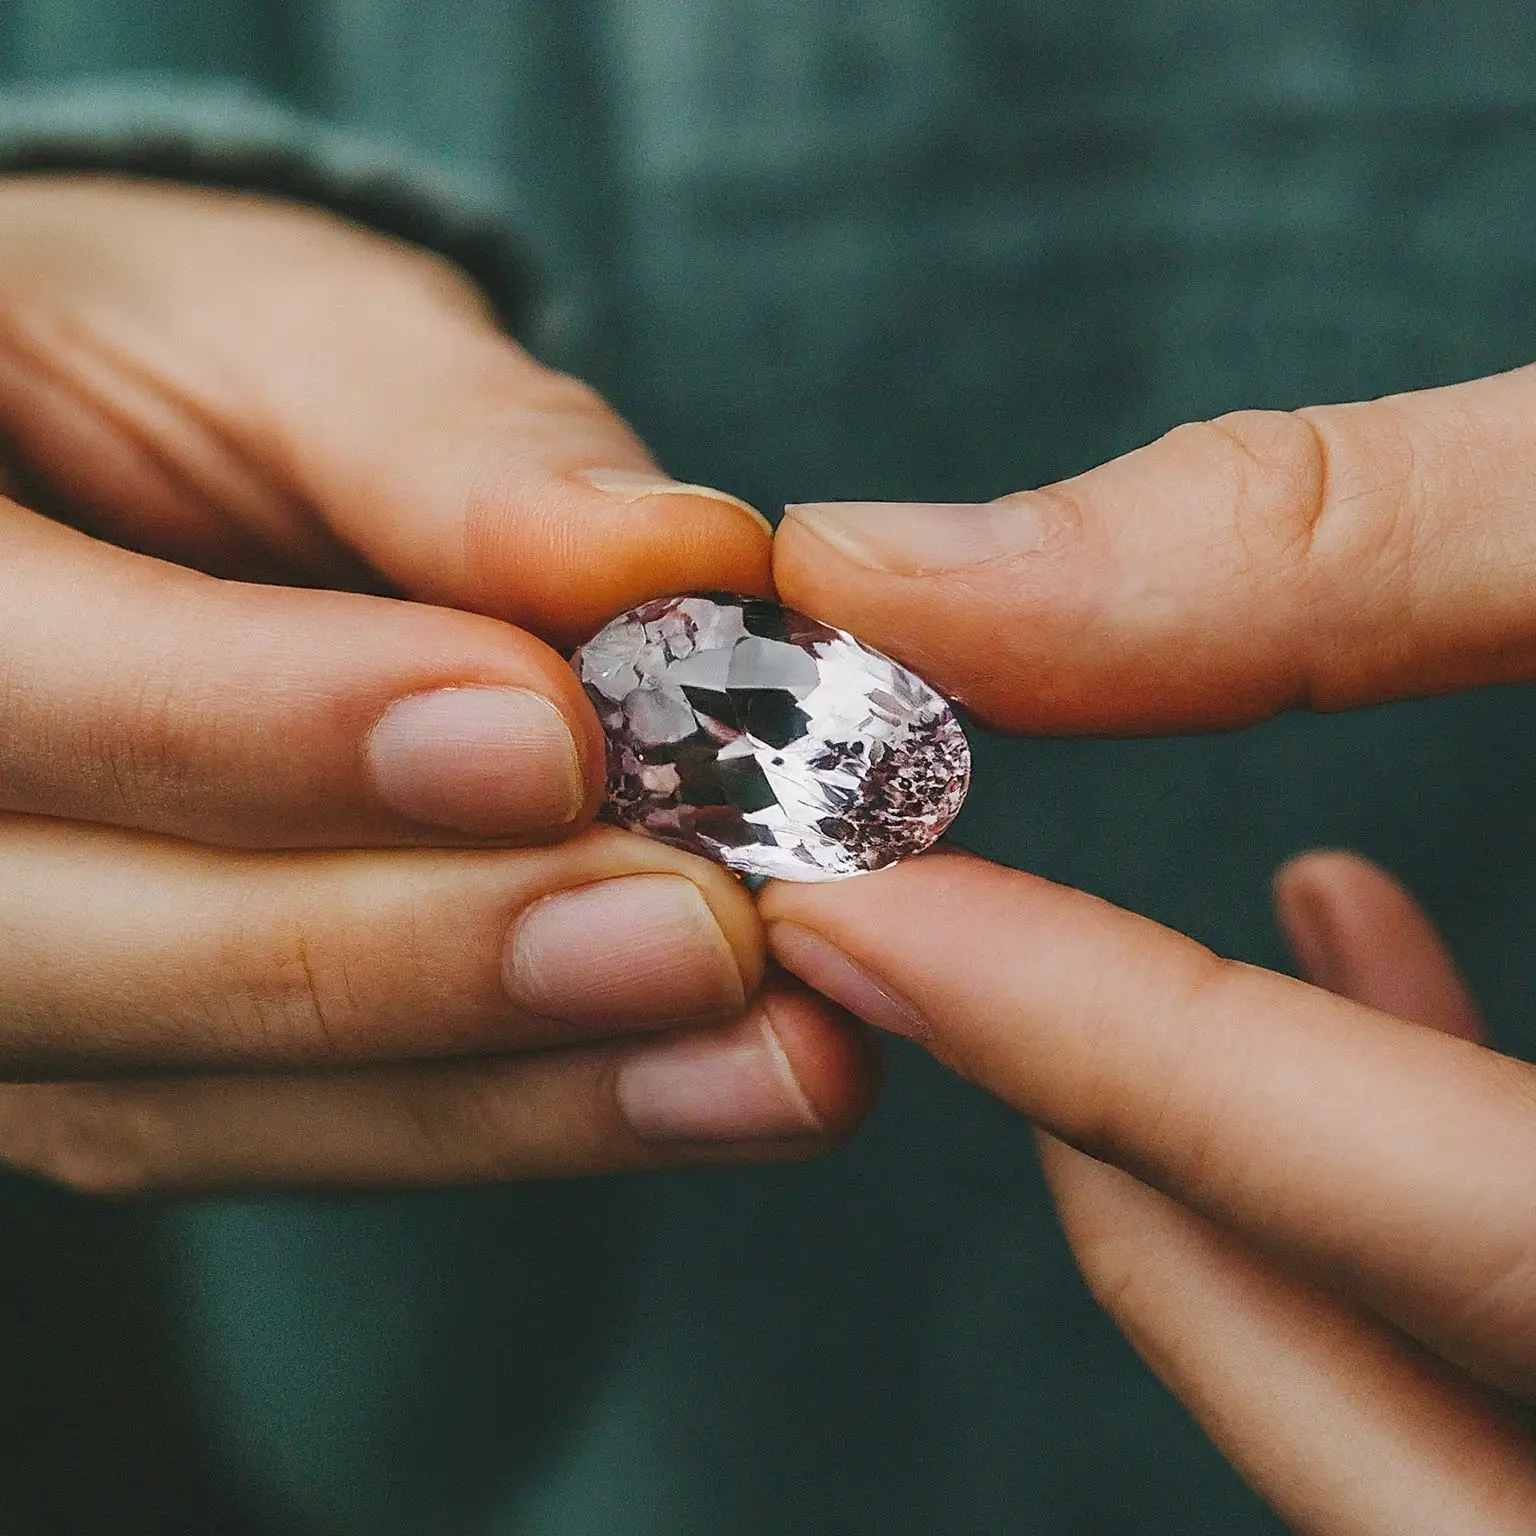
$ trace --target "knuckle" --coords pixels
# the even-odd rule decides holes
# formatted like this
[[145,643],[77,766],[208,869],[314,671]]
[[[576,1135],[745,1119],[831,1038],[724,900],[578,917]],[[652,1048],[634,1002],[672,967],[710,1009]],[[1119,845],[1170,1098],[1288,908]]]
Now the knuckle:
[[302,916],[237,938],[238,978],[228,1005],[238,1017],[231,1021],[244,1058],[273,1065],[300,1060],[327,1063],[345,1062],[355,1053],[348,1047],[359,1033],[361,1011],[346,957],[335,952],[334,946],[317,940]]
[[613,1139],[602,1106],[608,1100],[601,1091],[593,1092],[592,1071],[560,1072],[556,1062],[568,1057],[489,1062],[451,1070],[439,1078],[415,1085],[403,1096],[402,1112],[415,1145],[416,1161],[439,1178],[509,1179],[592,1170],[600,1161],[600,1149]]
[[1396,633],[1413,619],[1412,605],[1427,562],[1434,557],[1429,536],[1433,525],[1420,503],[1420,444],[1406,422],[1391,408],[1376,405],[1368,414],[1359,407],[1323,408],[1295,413],[1316,440],[1317,482],[1311,501],[1294,530],[1294,568],[1306,622],[1302,633],[1311,639],[1301,650],[1301,697],[1310,706],[1328,708],[1350,701],[1352,689],[1347,673],[1340,675],[1340,657],[1371,653],[1374,636]]
[[1171,439],[1184,439],[1184,447],[1200,459],[1200,467],[1221,489],[1236,541],[1256,554],[1261,551],[1260,534],[1278,538],[1281,549],[1307,542],[1328,497],[1328,460],[1323,442],[1307,418],[1298,413],[1249,409],[1176,429]]
[[1170,477],[1195,489],[1191,534],[1201,561],[1222,592],[1251,591],[1263,601],[1260,612],[1289,627],[1289,621],[1273,617],[1292,613],[1301,594],[1295,577],[1304,572],[1310,532],[1326,494],[1327,474],[1317,435],[1303,418],[1287,412],[1250,410],[1178,426],[1161,441],[1157,450]]
[[1392,632],[1406,620],[1425,560],[1433,558],[1427,521],[1418,502],[1421,445],[1401,411],[1381,403],[1373,405],[1239,412],[1174,430],[1168,441],[1197,459],[1196,469],[1216,491],[1214,499],[1230,522],[1216,531],[1232,554],[1236,576],[1254,586],[1263,613],[1285,616],[1287,670],[1293,703],[1329,709],[1349,700],[1353,685],[1341,657],[1372,654],[1372,637]]
[[500,1162],[509,1136],[503,1109],[497,1103],[488,1072],[473,1070],[415,1084],[403,1093],[400,1104],[402,1123],[410,1142],[408,1162],[435,1178],[466,1177]]
[[85,747],[108,802],[120,816],[133,823],[148,817],[157,820],[164,805],[184,806],[193,780],[177,704],[178,688],[166,668],[149,667],[115,710],[106,710],[85,734]]

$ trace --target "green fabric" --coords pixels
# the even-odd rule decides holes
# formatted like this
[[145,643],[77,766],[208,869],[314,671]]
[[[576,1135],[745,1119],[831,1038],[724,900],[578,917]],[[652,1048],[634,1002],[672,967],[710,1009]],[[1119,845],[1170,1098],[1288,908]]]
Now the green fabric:
[[[1536,13],[1526,0],[1285,0],[795,0],[421,5],[414,0],[13,0],[0,7],[0,70],[37,85],[134,68],[243,78],[306,112],[453,162],[539,254],[546,286],[533,344],[604,388],[675,471],[755,498],[986,496],[1071,473],[1190,417],[1415,388],[1510,366],[1536,356]],[[229,1468],[265,1509],[315,1533],[680,1536],[783,1532],[1165,1536],[1278,1530],[1094,1311],[1064,1253],[1017,1120],[901,1049],[883,1107],[854,1146],[817,1167],[374,1200],[224,1202],[171,1213],[187,1347]],[[1531,1055],[1535,712],[1530,691],[1513,689],[1341,718],[1290,717],[1241,735],[1143,743],[980,742],[977,787],[959,834],[980,852],[1093,889],[1253,962],[1282,964],[1264,893],[1272,866],[1304,843],[1350,843],[1406,875],[1445,923],[1509,1048]]]
[[151,73],[9,88],[0,95],[0,175],[101,170],[316,202],[401,240],[431,247],[457,262],[480,284],[510,326],[523,321],[529,308],[531,271],[514,231],[516,221],[481,175],[415,154],[403,145],[313,118],[239,81],[204,82],[175,74]]

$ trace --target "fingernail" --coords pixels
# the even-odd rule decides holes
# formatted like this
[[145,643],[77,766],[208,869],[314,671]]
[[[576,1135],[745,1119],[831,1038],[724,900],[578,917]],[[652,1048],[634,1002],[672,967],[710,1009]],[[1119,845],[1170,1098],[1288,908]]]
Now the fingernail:
[[855,562],[882,571],[907,576],[919,576],[974,565],[1035,550],[1044,543],[1045,525],[1039,508],[1027,494],[983,504],[866,503],[855,502],[790,505],[786,514]]
[[767,929],[770,952],[784,969],[872,1026],[909,1039],[925,1043],[931,1036],[930,1026],[914,1006],[820,936],[794,923],[776,922]]
[[600,491],[614,495],[626,502],[634,502],[657,496],[686,495],[714,500],[744,512],[771,534],[772,526],[762,514],[743,500],[711,486],[671,481],[657,474],[641,471],[598,468],[581,471],[575,476]]
[[464,686],[419,694],[393,703],[368,736],[367,761],[374,788],[382,800],[399,813],[415,821],[487,837],[520,835],[567,825],[578,815],[585,801],[585,784],[575,739],[559,710],[550,701],[525,690]]
[[745,1023],[726,1030],[705,1031],[648,1046],[627,1057],[618,1070],[615,1089],[620,1111],[636,1135],[650,1141],[704,1142],[773,1139],[817,1134],[822,1128],[816,1112],[801,1089],[764,1006]]
[[1296,958],[1302,977],[1313,985],[1336,993],[1347,994],[1349,978],[1343,945],[1331,906],[1327,899],[1303,877],[1283,876],[1275,884],[1274,901],[1284,934]]
[[698,888],[679,875],[651,874],[614,878],[545,897],[526,910],[514,925],[505,948],[503,972],[506,989],[516,1004],[535,1014],[583,1026],[646,1027],[735,1011],[745,1003],[746,989],[735,954]]

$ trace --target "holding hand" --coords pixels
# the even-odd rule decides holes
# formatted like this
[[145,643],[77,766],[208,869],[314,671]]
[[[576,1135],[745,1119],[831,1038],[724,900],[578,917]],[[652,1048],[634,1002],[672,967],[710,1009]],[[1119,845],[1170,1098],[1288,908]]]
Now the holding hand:
[[[1378,870],[1343,855],[1314,856],[1287,869],[1276,888],[1283,924],[1316,987],[1219,959],[1187,939],[1086,896],[967,857],[941,854],[839,887],[772,886],[761,901],[773,953],[786,967],[877,1025],[909,1036],[1034,1120],[1066,1231],[1089,1282],[1137,1347],[1253,1484],[1297,1530],[1331,1533],[1529,1532],[1536,1507],[1536,1442],[1516,1400],[1536,1398],[1536,1069],[1487,1050],[1455,970],[1418,908]],[[795,510],[777,542],[776,574],[784,599],[893,653],[996,725],[1044,731],[1148,731],[1238,725],[1300,703],[1332,708],[1536,675],[1536,371],[1450,389],[1293,415],[1250,414],[1187,429],[1069,484],[976,508],[832,507]]]
[[[856,1120],[869,1088],[862,1045],[844,1020],[781,986],[755,1006],[763,944],[750,901],[724,873],[650,842],[587,829],[602,789],[602,744],[595,718],[557,649],[642,597],[693,586],[767,588],[769,538],[758,516],[719,492],[667,483],[625,425],[587,388],[538,366],[495,330],[470,287],[440,263],[309,210],[187,189],[87,179],[0,182],[0,474],[16,501],[0,500],[0,1070],[0,1157],[97,1190],[246,1182],[424,1182],[571,1172],[814,1151]],[[130,1080],[64,1084],[14,1080],[111,1076]]]

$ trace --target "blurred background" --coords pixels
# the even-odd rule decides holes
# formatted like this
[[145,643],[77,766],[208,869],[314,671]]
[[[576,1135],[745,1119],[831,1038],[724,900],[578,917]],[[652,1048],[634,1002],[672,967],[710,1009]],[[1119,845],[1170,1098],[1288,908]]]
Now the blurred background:
[[[0,0],[0,169],[96,164],[315,197],[409,233],[414,195],[461,210],[450,241],[536,352],[602,387],[675,472],[755,500],[984,498],[1070,474],[1196,416],[1384,394],[1475,376],[1536,357],[1536,8],[1520,0],[788,0],[748,7],[731,0],[458,0]],[[895,1050],[886,1102],[856,1144],[818,1167],[379,1199],[265,1199],[111,1207],[0,1179],[0,1534],[215,1532],[229,1536],[779,1532],[1261,1533],[1279,1530],[1094,1311],[1056,1234],[1022,1125],[914,1054]],[[1337,718],[1291,717],[1233,737],[1126,743],[984,741],[960,840],[990,856],[1086,887],[1258,964],[1285,965],[1265,895],[1273,866],[1307,844],[1353,845],[1405,877],[1449,932],[1507,1050],[1536,1054],[1528,941],[1536,911],[1532,695],[1509,689]]]

